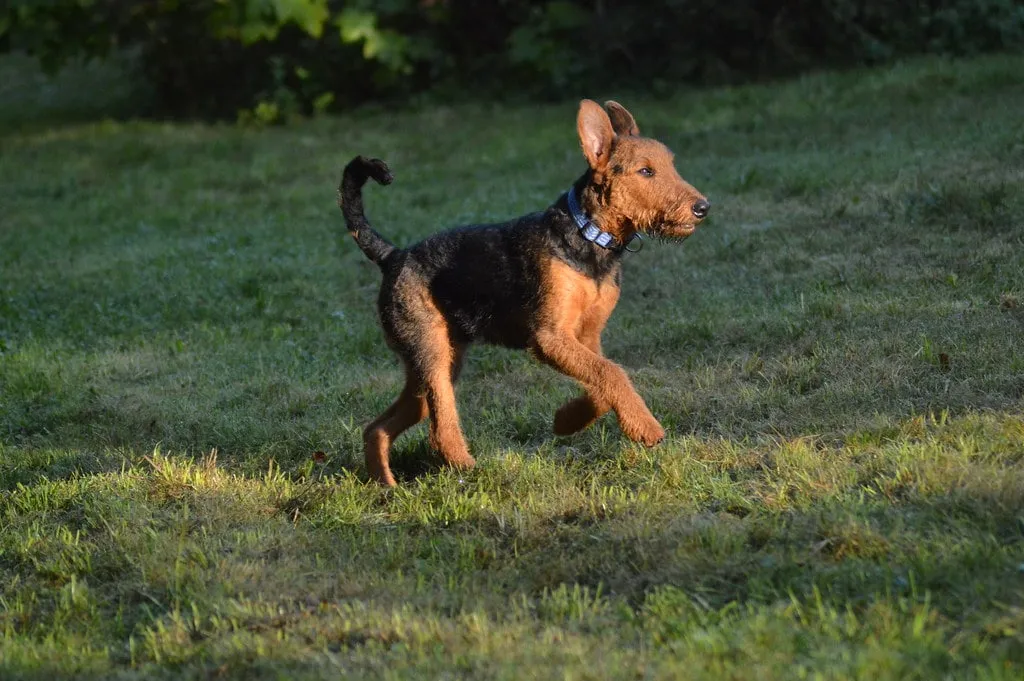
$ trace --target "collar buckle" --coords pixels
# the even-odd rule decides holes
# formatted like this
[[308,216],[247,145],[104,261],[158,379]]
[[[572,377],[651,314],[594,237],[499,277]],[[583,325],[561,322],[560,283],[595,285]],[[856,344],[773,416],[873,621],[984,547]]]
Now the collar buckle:
[[[644,245],[644,241],[642,236],[639,232],[635,232],[628,242],[622,247],[628,252],[633,253],[637,253],[641,251]],[[637,245],[633,248],[629,248],[635,241]]]

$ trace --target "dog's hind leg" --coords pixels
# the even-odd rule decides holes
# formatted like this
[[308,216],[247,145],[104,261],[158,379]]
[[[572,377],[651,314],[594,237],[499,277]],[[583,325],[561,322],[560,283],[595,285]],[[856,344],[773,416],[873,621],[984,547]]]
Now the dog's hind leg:
[[406,383],[400,395],[393,404],[364,429],[364,450],[367,469],[371,478],[386,486],[392,486],[396,484],[389,465],[389,452],[391,446],[401,433],[420,422],[429,413],[423,385],[416,372],[406,367]]
[[461,368],[465,347],[452,343],[446,330],[435,325],[417,349],[431,418],[430,444],[441,456],[447,465],[461,469],[471,468],[476,464],[469,452],[459,422],[454,390],[454,383]]
[[429,443],[448,465],[457,468],[470,468],[476,463],[470,455],[460,426],[454,392],[454,382],[459,373],[465,346],[452,338],[447,320],[441,312],[425,280],[410,268],[398,274],[380,301],[381,321],[389,344],[405,362],[411,376],[415,376],[430,417]]
[[[389,457],[390,447],[403,432],[417,424],[430,414],[445,413],[444,397],[438,397],[437,393],[443,392],[443,376],[437,378],[442,390],[435,389],[434,403],[439,405],[439,412],[428,406],[428,390],[419,370],[406,367],[406,383],[401,393],[394,403],[364,429],[364,441],[366,466],[371,478],[386,486],[394,486],[396,482],[390,469]],[[446,463],[454,467],[467,468],[475,464],[464,443],[456,412],[454,416],[455,438],[451,432],[451,415],[445,425],[439,427],[437,418],[432,418],[430,439],[432,447],[440,452]],[[448,373],[449,390],[454,402],[453,384],[461,370],[465,347],[457,347],[452,349],[452,359]],[[464,457],[458,457],[460,451],[464,453]]]

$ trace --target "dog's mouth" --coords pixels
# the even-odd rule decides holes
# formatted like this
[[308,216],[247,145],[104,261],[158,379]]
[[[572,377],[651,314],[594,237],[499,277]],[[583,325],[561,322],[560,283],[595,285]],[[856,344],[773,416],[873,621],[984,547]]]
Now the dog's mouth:
[[670,239],[684,239],[690,236],[697,230],[697,223],[663,223],[660,228],[656,230],[658,236]]

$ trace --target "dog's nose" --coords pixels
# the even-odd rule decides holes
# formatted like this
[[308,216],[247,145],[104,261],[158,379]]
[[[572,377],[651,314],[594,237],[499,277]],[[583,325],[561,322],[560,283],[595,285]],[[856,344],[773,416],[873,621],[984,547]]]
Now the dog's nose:
[[701,199],[693,204],[691,208],[692,212],[698,219],[702,219],[706,217],[710,209],[710,204],[707,200]]

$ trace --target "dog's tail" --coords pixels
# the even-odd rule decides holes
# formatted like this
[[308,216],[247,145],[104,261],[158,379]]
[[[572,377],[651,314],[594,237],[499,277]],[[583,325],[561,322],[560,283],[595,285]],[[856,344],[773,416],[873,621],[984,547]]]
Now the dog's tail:
[[369,259],[380,265],[396,247],[371,228],[364,212],[362,197],[362,188],[368,178],[373,178],[378,184],[387,185],[393,181],[393,177],[386,163],[378,159],[368,159],[362,156],[357,156],[348,163],[344,169],[342,179],[337,191],[337,200],[344,217],[347,228],[359,247]]

